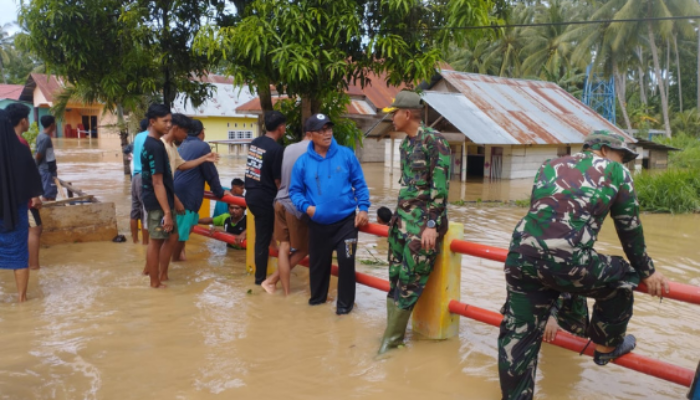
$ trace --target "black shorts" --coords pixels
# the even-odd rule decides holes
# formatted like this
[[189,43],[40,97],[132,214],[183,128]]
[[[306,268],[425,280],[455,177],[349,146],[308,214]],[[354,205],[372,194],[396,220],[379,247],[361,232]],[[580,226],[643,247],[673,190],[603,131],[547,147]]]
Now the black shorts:
[[31,227],[35,227],[40,226],[43,224],[42,223],[39,210],[33,208],[29,208],[29,226]]

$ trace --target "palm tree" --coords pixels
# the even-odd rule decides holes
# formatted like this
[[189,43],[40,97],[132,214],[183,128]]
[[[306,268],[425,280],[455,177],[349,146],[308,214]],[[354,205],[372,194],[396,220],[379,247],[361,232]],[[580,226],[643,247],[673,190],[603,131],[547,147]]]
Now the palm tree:
[[662,72],[659,59],[659,53],[656,42],[658,36],[664,41],[670,38],[674,29],[675,22],[670,20],[660,21],[651,21],[647,18],[699,15],[700,11],[700,4],[694,0],[610,0],[620,7],[612,19],[647,19],[636,23],[611,24],[611,29],[614,36],[610,47],[617,51],[625,51],[630,37],[638,36],[642,32],[646,31],[648,42],[652,56],[654,71],[654,79],[659,91],[661,102],[664,125],[666,135],[670,137],[671,131],[667,91],[664,85]]
[[5,67],[10,61],[10,52],[12,48],[13,42],[13,37],[9,35],[8,31],[15,23],[6,23],[0,27],[0,74],[2,75],[3,83],[7,84],[7,80],[5,72]]
[[[542,27],[528,27],[523,32],[523,36],[527,43],[522,50],[524,54],[529,54],[522,64],[523,72],[528,75],[544,75],[543,68],[551,73],[555,70],[559,70],[558,75],[563,76],[567,69],[577,66],[581,68],[585,65],[572,64],[571,55],[574,49],[574,43],[565,39],[567,29],[566,25],[553,25]],[[547,5],[541,4],[536,7],[536,13],[533,23],[556,23],[572,21],[584,18],[584,8],[569,0],[554,0]]]
[[[526,41],[523,35],[523,28],[519,27],[505,29],[499,37],[494,41],[488,50],[489,54],[484,63],[494,63],[500,59],[500,65],[498,75],[503,76],[518,78],[522,76],[522,51]],[[512,25],[519,25],[526,24],[532,21],[535,8],[527,6],[521,3],[515,6],[510,13],[507,24]]]
[[489,49],[490,45],[488,39],[483,37],[476,40],[464,47],[460,48],[453,47],[450,52],[447,58],[447,62],[456,70],[475,73],[484,74],[496,75],[498,71],[498,65],[501,61],[489,56]]

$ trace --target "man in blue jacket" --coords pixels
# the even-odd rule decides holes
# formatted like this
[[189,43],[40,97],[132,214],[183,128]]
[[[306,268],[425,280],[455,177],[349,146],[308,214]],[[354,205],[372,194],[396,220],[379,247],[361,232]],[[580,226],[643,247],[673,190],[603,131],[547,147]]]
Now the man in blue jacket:
[[351,312],[355,298],[355,257],[359,227],[366,225],[368,221],[369,193],[360,164],[352,150],[337,144],[333,136],[332,123],[325,114],[315,114],[306,121],[305,131],[311,134],[311,142],[306,153],[299,157],[293,168],[289,194],[295,207],[310,217],[309,230],[310,287],[311,291],[310,306],[326,303],[330,280],[332,256],[333,251],[337,251],[338,265],[338,289],[336,314],[341,315]]
[[[173,261],[185,261],[184,247],[192,229],[199,221],[199,210],[202,205],[205,183],[208,183],[214,195],[219,198],[232,194],[227,190],[223,190],[215,164],[207,162],[191,169],[182,171],[178,170],[174,177],[175,194],[179,198],[185,209],[184,215],[176,215],[179,236],[179,240],[172,254]],[[205,136],[204,128],[201,121],[194,119],[190,132],[178,149],[181,157],[186,161],[195,160],[211,152],[210,146],[203,141]]]

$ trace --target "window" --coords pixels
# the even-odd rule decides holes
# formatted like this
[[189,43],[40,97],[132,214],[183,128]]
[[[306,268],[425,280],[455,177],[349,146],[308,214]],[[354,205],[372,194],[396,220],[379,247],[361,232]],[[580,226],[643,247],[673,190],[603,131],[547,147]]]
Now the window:
[[231,130],[229,131],[228,132],[228,139],[232,140],[237,139],[252,139],[253,135],[253,132],[249,130],[244,131],[242,130]]

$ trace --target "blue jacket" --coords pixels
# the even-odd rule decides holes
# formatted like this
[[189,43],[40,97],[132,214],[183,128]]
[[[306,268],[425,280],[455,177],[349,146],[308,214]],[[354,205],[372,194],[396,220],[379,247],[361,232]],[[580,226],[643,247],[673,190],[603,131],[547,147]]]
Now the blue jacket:
[[325,159],[315,152],[313,142],[309,143],[307,151],[296,162],[293,167],[289,192],[290,197],[296,208],[305,214],[309,206],[316,206],[316,211],[312,220],[320,224],[328,225],[339,221],[351,215],[358,208],[362,211],[368,211],[370,204],[370,198],[369,193],[360,164],[352,150],[339,144],[333,139]]
[[[189,211],[198,212],[202,204],[205,180],[208,183],[214,195],[219,198],[223,197],[224,191],[220,183],[218,172],[214,164],[209,162],[205,162],[198,166],[198,167],[183,171],[176,171],[174,179],[175,193],[182,203],[185,209]],[[179,152],[182,158],[187,161],[195,160],[211,152],[209,145],[196,137],[188,136],[179,147]]]

